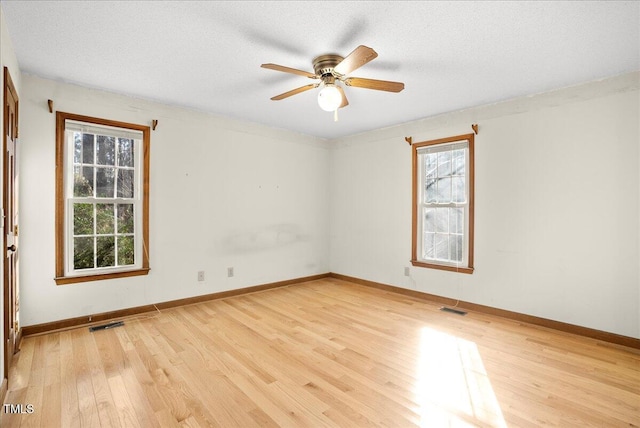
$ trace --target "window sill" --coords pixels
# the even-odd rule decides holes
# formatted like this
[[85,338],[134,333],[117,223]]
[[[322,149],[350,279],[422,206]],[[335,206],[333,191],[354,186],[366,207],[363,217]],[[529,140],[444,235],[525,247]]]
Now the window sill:
[[100,274],[96,274],[79,276],[74,276],[58,277],[54,278],[57,285],[61,285],[84,282],[112,279],[127,277],[147,275],[150,271],[149,267],[140,269],[116,272]]
[[430,263],[423,262],[415,260],[411,260],[411,264],[414,266],[419,267],[429,268],[443,270],[460,273],[471,274],[475,271],[473,267],[460,267],[445,265]]

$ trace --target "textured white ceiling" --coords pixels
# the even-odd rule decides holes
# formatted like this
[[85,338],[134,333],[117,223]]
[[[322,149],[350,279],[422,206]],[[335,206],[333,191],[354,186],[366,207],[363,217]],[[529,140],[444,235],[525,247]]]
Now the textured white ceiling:
[[[269,1],[252,2],[162,1],[0,1],[21,70],[30,74],[228,116],[326,138],[334,138],[406,122],[442,113],[572,85],[640,69],[640,2],[595,2],[413,2],[393,1],[357,2]],[[380,56],[351,74],[352,76],[405,82],[405,90],[397,94],[351,87],[345,88],[351,105],[340,110],[338,122],[317,106],[315,89],[278,102],[268,98],[311,82],[307,78],[260,68],[260,64],[271,62],[312,72],[311,60],[320,54],[337,53],[345,56],[361,43],[374,48]]]

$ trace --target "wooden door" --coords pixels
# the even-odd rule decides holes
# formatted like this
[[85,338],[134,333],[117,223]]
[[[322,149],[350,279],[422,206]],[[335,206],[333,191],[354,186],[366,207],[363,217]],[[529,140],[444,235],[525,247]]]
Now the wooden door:
[[17,191],[17,168],[16,153],[18,134],[18,99],[16,91],[7,68],[4,67],[4,126],[3,143],[4,149],[3,154],[3,217],[5,258],[4,263],[4,336],[5,340],[4,349],[5,355],[4,378],[8,378],[8,370],[13,356],[18,349],[20,336],[19,313],[18,262],[18,252]]

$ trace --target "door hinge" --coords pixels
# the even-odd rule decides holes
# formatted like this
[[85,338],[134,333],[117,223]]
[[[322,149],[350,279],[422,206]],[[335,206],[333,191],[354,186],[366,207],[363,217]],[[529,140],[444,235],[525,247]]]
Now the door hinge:
[[18,225],[15,225],[14,228],[14,235],[17,236],[18,236]]

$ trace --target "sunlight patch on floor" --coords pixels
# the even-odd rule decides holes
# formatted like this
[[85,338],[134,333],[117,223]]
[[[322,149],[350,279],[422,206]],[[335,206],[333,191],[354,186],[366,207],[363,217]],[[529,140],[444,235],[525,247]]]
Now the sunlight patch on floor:
[[475,343],[425,327],[421,331],[419,359],[417,366],[416,398],[420,408],[421,426],[448,427],[479,426],[506,427],[506,423]]

